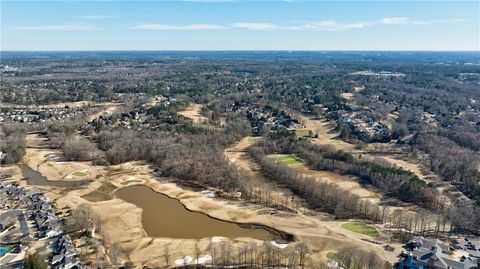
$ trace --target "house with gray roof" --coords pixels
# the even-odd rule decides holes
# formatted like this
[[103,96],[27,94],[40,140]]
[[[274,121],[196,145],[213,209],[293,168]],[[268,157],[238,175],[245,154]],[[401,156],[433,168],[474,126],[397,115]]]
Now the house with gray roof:
[[412,241],[407,244],[407,249],[411,247],[411,252],[398,263],[397,269],[479,269],[478,260],[470,258],[464,258],[457,260],[451,256],[452,251],[449,246],[438,239],[426,239],[422,237],[415,237]]

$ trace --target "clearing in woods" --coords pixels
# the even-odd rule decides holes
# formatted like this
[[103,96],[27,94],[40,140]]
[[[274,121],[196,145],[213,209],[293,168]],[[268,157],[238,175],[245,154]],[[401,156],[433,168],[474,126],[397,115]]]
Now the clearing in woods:
[[177,113],[193,120],[194,123],[201,123],[208,122],[208,118],[204,117],[206,116],[201,115],[201,110],[202,112],[203,105],[194,103],[191,103],[185,110],[181,111],[180,111]]

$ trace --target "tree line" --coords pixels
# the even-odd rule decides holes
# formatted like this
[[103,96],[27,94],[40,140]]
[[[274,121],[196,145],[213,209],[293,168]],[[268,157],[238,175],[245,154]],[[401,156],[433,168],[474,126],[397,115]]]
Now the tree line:
[[296,140],[294,132],[284,131],[269,135],[266,139],[257,143],[257,145],[262,147],[266,154],[279,153],[295,154],[304,160],[312,169],[321,171],[325,170],[345,174],[356,176],[364,183],[373,185],[388,194],[406,202],[415,202],[427,208],[439,210],[443,208],[442,200],[439,194],[413,173],[391,165],[383,160],[376,159],[356,158],[348,152],[338,151],[332,146],[328,145],[316,145],[302,139]]
[[444,180],[452,182],[457,185],[462,192],[467,196],[473,199],[480,207],[480,173],[477,167],[480,162],[480,156],[477,152],[471,151],[459,146],[454,142],[446,137],[439,136],[434,134],[422,133],[416,136],[411,144],[411,151],[419,150],[427,153],[429,157],[427,165],[435,172],[442,176]]
[[21,124],[6,124],[2,126],[2,133],[0,136],[1,144],[0,142],[1,162],[3,164],[10,164],[15,163],[21,160],[26,153],[25,148],[25,137],[29,129],[27,125]]
[[[336,185],[323,182],[304,175],[266,156],[274,149],[284,153],[294,151],[281,151],[294,149],[293,144],[285,141],[293,138],[293,134],[285,139],[279,139],[277,143],[268,144],[268,140],[260,140],[249,149],[249,153],[260,166],[266,176],[285,185],[305,200],[311,208],[317,209],[334,215],[339,218],[353,218],[364,219],[387,224],[393,229],[406,229],[402,232],[425,234],[426,232],[437,233],[465,232],[478,234],[480,230],[480,208],[467,204],[445,206],[440,196],[432,195],[432,206],[437,209],[437,213],[433,214],[427,210],[419,210],[419,214],[407,213],[400,211],[392,211],[388,205],[377,205],[341,189]],[[354,157],[344,152],[327,150],[324,154],[335,161],[348,163]],[[375,176],[382,177],[381,172],[373,170]],[[388,180],[395,177],[391,176],[380,180]],[[274,138],[282,135],[278,134],[272,134]]]

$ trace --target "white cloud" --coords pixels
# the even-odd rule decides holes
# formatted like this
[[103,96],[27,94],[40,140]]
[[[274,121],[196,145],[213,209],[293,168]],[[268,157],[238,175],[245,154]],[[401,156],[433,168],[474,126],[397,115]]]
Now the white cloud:
[[372,25],[372,23],[365,22],[349,23],[339,23],[335,21],[331,20],[325,20],[327,21],[313,22],[305,24],[304,24],[298,27],[298,29],[302,30],[323,31],[341,31],[355,29],[359,29],[367,27]]
[[[281,25],[265,22],[239,22],[231,24],[227,26],[215,24],[194,24],[182,25],[160,24],[139,24],[130,28],[132,29],[155,30],[208,30],[231,29],[242,29],[260,31],[279,30],[302,31],[343,31],[366,28],[381,25],[428,25],[439,22],[459,22],[466,21],[461,19],[439,20],[432,20],[426,21],[414,20],[408,17],[391,17],[373,21],[365,21],[344,23],[332,20],[328,20],[299,23],[290,25]],[[190,0],[194,2],[198,0]]]
[[226,29],[226,27],[220,25],[214,24],[195,24],[181,25],[159,24],[139,24],[132,27],[130,28],[132,29],[149,30],[215,30]]
[[24,26],[14,27],[12,28],[16,30],[27,31],[81,31],[92,30],[94,29],[93,25],[87,24],[62,24],[60,25],[46,25],[28,26]]
[[426,25],[430,24],[429,22],[414,20],[409,19],[411,18],[405,17],[393,17],[391,18],[383,18],[381,21],[382,24],[393,25],[403,25],[407,24],[422,25]]
[[277,25],[269,23],[253,23],[243,22],[239,22],[231,25],[231,27],[236,28],[246,29],[251,30],[268,30],[279,29],[279,27]]

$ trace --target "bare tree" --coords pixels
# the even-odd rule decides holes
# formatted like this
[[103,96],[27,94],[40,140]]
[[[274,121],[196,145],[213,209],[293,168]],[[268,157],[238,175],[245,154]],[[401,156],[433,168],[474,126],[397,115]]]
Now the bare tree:
[[195,245],[195,268],[197,268],[199,264],[200,252],[199,246],[198,245],[198,241]]
[[86,204],[81,204],[74,210],[72,216],[71,220],[73,221],[73,225],[77,230],[85,232],[91,229],[91,238],[95,237],[95,232],[101,230],[101,222],[99,216],[95,213],[90,205]]
[[222,260],[222,264],[223,266],[227,266],[229,265],[231,261],[230,259],[232,256],[232,252],[233,250],[232,245],[230,241],[221,241],[219,245],[220,251],[220,255]]
[[295,247],[298,253],[299,257],[299,263],[302,269],[304,268],[306,259],[306,256],[308,252],[308,248],[306,244],[302,242],[299,242]]
[[170,263],[170,252],[168,246],[165,246],[163,253],[163,255],[165,262],[166,267],[169,267]]
[[110,262],[111,266],[114,268],[116,268],[118,264],[118,255],[119,253],[118,248],[116,244],[115,244],[111,246],[110,246],[109,250],[108,255]]

